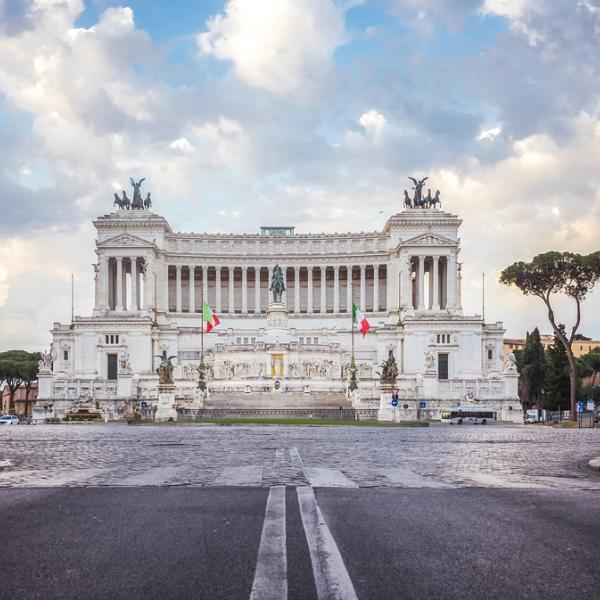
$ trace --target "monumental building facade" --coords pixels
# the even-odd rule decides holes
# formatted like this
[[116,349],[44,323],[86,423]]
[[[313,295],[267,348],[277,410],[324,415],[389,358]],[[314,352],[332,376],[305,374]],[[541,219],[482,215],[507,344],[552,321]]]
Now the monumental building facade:
[[[391,216],[381,231],[331,234],[297,233],[292,226],[264,226],[255,234],[202,234],[174,232],[165,218],[148,209],[117,210],[96,219],[95,305],[91,316],[75,317],[70,324],[54,323],[51,348],[40,371],[39,405],[59,416],[79,403],[92,403],[114,416],[122,413],[125,401],[156,402],[159,392],[157,369],[163,356],[172,357],[174,395],[177,408],[212,407],[290,407],[348,406],[378,410],[379,418],[391,418],[391,408],[380,392],[380,366],[392,353],[398,372],[395,384],[405,417],[424,402],[433,418],[445,407],[475,404],[493,406],[510,420],[521,420],[514,360],[503,358],[503,323],[484,323],[480,316],[462,314],[459,217],[437,208],[408,208]],[[357,390],[349,389],[352,352],[351,327],[353,303],[362,310],[372,327],[366,336],[354,335]],[[275,311],[268,285],[276,264],[283,270],[286,290]],[[222,322],[201,340],[201,313],[205,300]],[[206,372],[207,390],[198,390],[198,371],[202,344]]]

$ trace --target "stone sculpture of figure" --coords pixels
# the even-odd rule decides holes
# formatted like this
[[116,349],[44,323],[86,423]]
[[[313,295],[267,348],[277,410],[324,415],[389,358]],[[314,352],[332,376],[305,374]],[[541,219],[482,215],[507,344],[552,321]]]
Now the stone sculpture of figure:
[[159,384],[173,384],[173,368],[172,359],[177,357],[175,356],[171,356],[167,357],[166,349],[165,351],[164,349],[162,355],[157,355],[158,358],[161,358],[161,363],[156,371],[159,376]]
[[504,369],[506,373],[517,373],[517,365],[515,357],[513,352],[511,351],[506,357],[504,364]]
[[273,303],[282,303],[282,295],[286,288],[285,285],[283,272],[280,266],[276,265],[273,270],[269,291],[272,291],[273,295]]
[[398,374],[398,369],[392,349],[390,348],[388,358],[382,364],[382,370],[380,374],[380,382],[383,383],[393,385],[396,383],[396,379]]
[[127,195],[124,189],[122,192],[122,196],[120,208],[123,209],[130,209],[131,204],[130,200],[127,196]]
[[413,188],[415,192],[413,200],[413,205],[415,208],[423,206],[422,193],[422,189],[426,180],[428,179],[428,177],[418,180],[412,177],[408,177],[414,184]]
[[41,352],[41,357],[38,363],[38,367],[40,371],[52,371],[52,364],[54,359],[53,352],[53,347],[51,346],[49,350]]
[[436,208],[436,204],[440,204],[440,208],[441,206],[440,192],[438,189],[435,194],[434,198],[431,199],[431,207]]
[[124,350],[120,353],[119,360],[119,366],[121,370],[125,371],[130,370],[129,353],[125,350]]
[[433,200],[431,194],[431,189],[428,189],[428,191],[427,195],[424,200],[424,207],[427,208],[431,208]]
[[412,208],[412,202],[408,194],[407,190],[404,190],[404,207],[407,208]]
[[430,373],[435,371],[435,358],[433,352],[429,351],[425,351],[425,369],[426,373]]
[[151,199],[151,194],[149,193],[148,192],[147,196],[144,201],[144,208],[147,209],[151,208],[152,204]]
[[144,209],[144,204],[142,198],[140,189],[141,185],[145,178],[143,178],[136,183],[131,177],[130,179],[131,185],[133,186],[134,190],[133,200],[131,204],[131,209]]

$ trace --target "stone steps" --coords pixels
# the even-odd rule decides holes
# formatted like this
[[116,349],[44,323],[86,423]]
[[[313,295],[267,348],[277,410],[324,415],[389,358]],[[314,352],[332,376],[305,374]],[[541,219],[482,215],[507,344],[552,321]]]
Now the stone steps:
[[272,393],[272,392],[245,394],[237,394],[229,392],[212,392],[206,404],[206,408],[223,409],[281,409],[337,409],[341,407],[345,409],[352,409],[351,403],[343,393],[313,394],[304,394],[300,392],[288,392]]

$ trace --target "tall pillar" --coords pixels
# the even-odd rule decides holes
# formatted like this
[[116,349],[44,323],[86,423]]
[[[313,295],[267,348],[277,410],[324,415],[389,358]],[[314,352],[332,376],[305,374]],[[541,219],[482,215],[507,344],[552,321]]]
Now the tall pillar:
[[418,262],[419,266],[418,269],[418,310],[424,310],[425,307],[424,302],[424,266],[425,256],[418,256]]
[[138,284],[137,261],[137,257],[130,257],[131,271],[131,303],[130,310],[136,311],[139,310],[138,297]]
[[307,309],[307,313],[313,313],[313,269],[312,265],[307,267],[308,283],[308,288]]
[[387,310],[391,312],[398,311],[401,305],[400,299],[401,289],[400,279],[401,277],[401,269],[400,258],[397,256],[391,256],[389,261],[386,266],[386,302]]
[[294,272],[295,278],[294,285],[295,283],[294,292],[294,313],[299,314],[300,312],[300,266],[294,266]]
[[340,305],[339,282],[339,265],[334,265],[334,279],[333,302],[333,313],[340,313]]
[[347,312],[352,315],[353,307],[353,266],[347,266]]
[[181,314],[182,308],[182,280],[181,273],[182,265],[176,265],[176,312]]
[[320,266],[320,313],[326,313],[327,309],[326,286],[327,288],[326,279],[326,266]]
[[376,263],[373,267],[373,312],[379,312],[379,265]]
[[195,267],[192,265],[188,267],[189,269],[189,312],[194,314],[195,310]]
[[432,310],[436,311],[440,311],[439,285],[439,256],[433,256],[433,299]]
[[222,313],[221,275],[221,271],[222,267],[218,264],[215,268],[215,299],[216,311],[218,314]]
[[448,309],[453,311],[456,307],[456,295],[457,273],[456,254],[452,253],[448,258],[447,281],[448,297]]
[[143,272],[144,289],[143,302],[143,308],[146,310],[152,310],[155,305],[155,284],[154,280],[155,276],[154,271],[154,262],[144,257]]
[[261,283],[260,281],[261,267],[256,265],[255,270],[255,314],[259,314],[261,311],[261,298],[260,291]]
[[[208,268],[205,264],[202,267],[202,303],[208,302]],[[201,307],[201,311],[203,311],[203,303]]]
[[229,314],[235,313],[235,308],[234,285],[234,271],[235,267],[231,266],[228,266],[228,278],[229,276],[228,285],[228,310]]
[[362,264],[364,265],[360,265],[360,307],[363,312],[366,310],[366,265]]
[[457,309],[462,312],[462,272],[461,265],[459,262],[457,265],[457,286],[456,301]]
[[108,257],[101,255],[99,258],[99,279],[98,283],[99,287],[99,302],[98,308],[105,310],[109,310],[109,264]]
[[247,310],[247,266],[242,266],[242,282],[241,297],[242,305],[241,310],[245,315],[248,311]]
[[402,284],[403,288],[402,293],[402,305],[412,309],[416,308],[414,305],[413,295],[412,274],[412,256],[407,255],[404,262]]
[[122,257],[116,257],[116,299],[115,310],[119,312],[123,311],[123,267],[122,263],[123,259]]
[[123,310],[127,310],[129,302],[127,291],[126,280],[127,282],[126,274],[127,270],[125,262],[123,262],[122,275],[122,302]]
[[269,291],[271,284],[273,272],[273,267],[269,266],[268,268],[267,289],[267,308],[271,303],[271,297],[272,297]]

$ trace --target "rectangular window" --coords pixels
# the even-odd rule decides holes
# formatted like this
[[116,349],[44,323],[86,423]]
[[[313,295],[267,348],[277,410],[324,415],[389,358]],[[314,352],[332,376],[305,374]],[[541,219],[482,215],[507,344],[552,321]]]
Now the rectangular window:
[[236,343],[237,345],[241,345],[242,341],[242,338],[238,337],[237,339],[236,337]]
[[319,339],[320,338],[316,337],[314,339],[314,343],[316,346],[319,342]]
[[439,345],[440,341],[440,334],[437,334],[437,342]]
[[106,335],[105,338],[105,343],[108,344],[109,344],[109,335]]
[[299,339],[299,344],[303,345],[304,343],[304,339],[305,338],[301,337]]
[[63,360],[68,361],[69,359],[69,354],[68,350],[64,350],[63,353]]
[[446,353],[438,353],[438,379],[442,380],[448,380],[448,367],[449,355]]
[[493,351],[492,349],[488,349],[488,360],[492,360],[493,358]]
[[117,380],[117,353],[111,353],[107,355],[107,380]]

